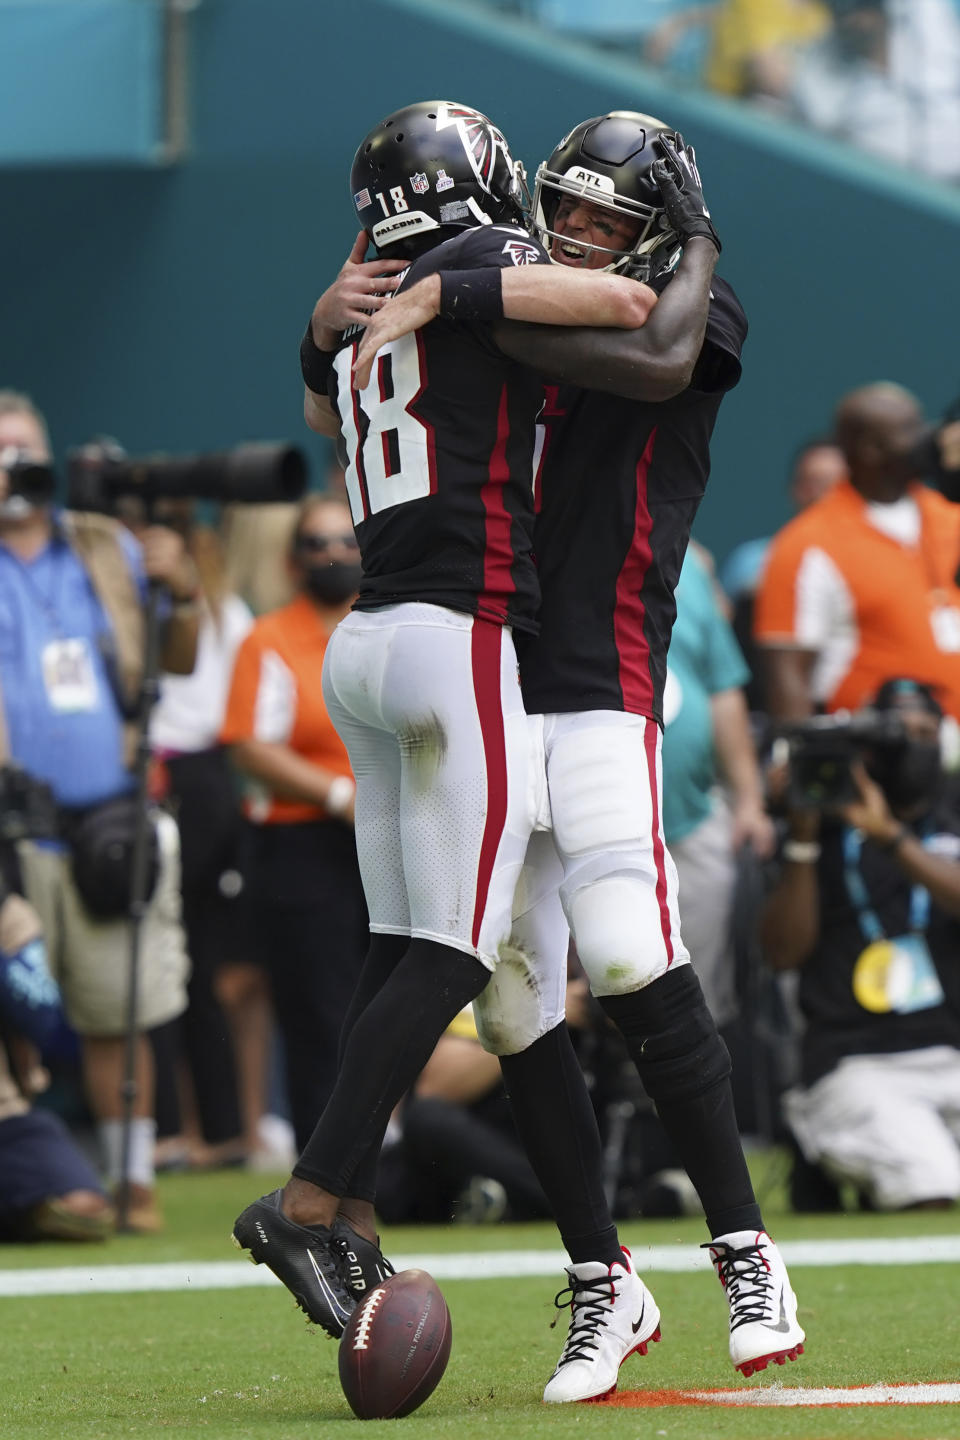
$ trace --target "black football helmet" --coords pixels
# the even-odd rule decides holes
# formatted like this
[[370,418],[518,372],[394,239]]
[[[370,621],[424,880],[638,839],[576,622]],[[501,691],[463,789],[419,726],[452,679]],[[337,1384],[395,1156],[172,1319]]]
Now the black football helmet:
[[358,218],[379,252],[403,256],[423,249],[422,237],[430,232],[458,230],[493,223],[525,224],[524,207],[529,199],[523,166],[512,159],[504,134],[485,116],[473,108],[448,101],[432,101],[413,104],[386,117],[369,133],[356,152],[351,173],[351,189]]
[[549,252],[552,242],[562,242],[552,226],[561,195],[573,195],[612,210],[639,223],[639,232],[629,252],[617,251],[598,245],[578,244],[580,249],[599,251],[609,258],[604,269],[626,273],[640,280],[649,280],[675,266],[679,257],[681,242],[666,220],[661,194],[650,172],[653,165],[661,157],[653,142],[658,135],[675,135],[668,125],[650,116],[631,111],[616,111],[584,121],[569,133],[535,174],[532,228]]

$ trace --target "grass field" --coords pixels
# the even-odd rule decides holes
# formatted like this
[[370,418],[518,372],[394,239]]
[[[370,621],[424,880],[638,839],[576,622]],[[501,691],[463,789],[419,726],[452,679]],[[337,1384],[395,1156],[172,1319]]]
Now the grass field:
[[[338,1387],[336,1345],[306,1325],[282,1287],[0,1299],[0,1436],[5,1440],[70,1440],[78,1437],[171,1435],[258,1440],[298,1440],[347,1434],[354,1421]],[[502,1440],[537,1436],[613,1440],[724,1440],[728,1437],[885,1437],[960,1438],[960,1405],[898,1405],[760,1410],[681,1407],[543,1406],[539,1397],[565,1336],[565,1316],[552,1331],[553,1297],[564,1279],[556,1276],[441,1282],[453,1316],[454,1342],[450,1367],[438,1390],[420,1411],[400,1422],[366,1422],[364,1434],[394,1433],[398,1423],[409,1440]],[[960,1380],[960,1264],[844,1265],[793,1270],[809,1347],[800,1362],[739,1384],[816,1387]],[[237,1258],[228,1240],[232,1218],[258,1189],[258,1177],[230,1174],[170,1177],[162,1183],[168,1231],[156,1240],[119,1237],[106,1246],[2,1247],[0,1270],[218,1260]],[[726,1355],[726,1305],[719,1287],[710,1273],[658,1273],[649,1279],[663,1314],[663,1339],[645,1359],[631,1358],[622,1370],[620,1390],[717,1390],[738,1384]],[[959,1215],[781,1217],[768,1199],[767,1222],[781,1239],[960,1235]],[[558,1242],[550,1226],[398,1230],[384,1237],[388,1254],[554,1249]],[[693,1248],[705,1238],[699,1221],[625,1223],[621,1234],[640,1260],[648,1244]]]

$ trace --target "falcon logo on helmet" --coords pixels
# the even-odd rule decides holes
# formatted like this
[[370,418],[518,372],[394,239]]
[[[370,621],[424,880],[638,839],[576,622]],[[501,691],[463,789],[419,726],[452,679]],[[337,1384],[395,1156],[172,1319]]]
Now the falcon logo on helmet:
[[498,146],[512,167],[512,162],[505,137],[485,116],[467,107],[443,103],[438,107],[437,130],[441,131],[451,124],[456,126],[460,134],[466,156],[480,185],[489,193],[495,153]]
[[361,223],[379,250],[409,257],[447,237],[430,232],[504,223],[523,226],[527,194],[523,167],[511,157],[504,135],[487,117],[470,107],[445,100],[413,104],[388,116],[370,132],[355,155],[351,176],[351,189]]
[[616,111],[584,121],[570,132],[535,173],[532,229],[550,253],[551,242],[562,240],[552,226],[562,196],[567,195],[605,207],[637,223],[637,234],[629,250],[624,251],[576,240],[580,250],[600,252],[607,262],[604,267],[646,281],[674,267],[681,251],[678,236],[668,226],[660,192],[650,172],[660,155],[653,142],[659,136],[676,133],[654,117],[636,112]]

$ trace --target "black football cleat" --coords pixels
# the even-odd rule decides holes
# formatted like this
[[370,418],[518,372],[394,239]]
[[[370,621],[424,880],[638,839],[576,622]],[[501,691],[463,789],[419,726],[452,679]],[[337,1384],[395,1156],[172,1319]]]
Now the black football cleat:
[[357,1302],[366,1294],[395,1273],[393,1265],[383,1254],[379,1246],[379,1236],[376,1242],[371,1242],[356,1231],[346,1219],[338,1217],[333,1227],[334,1241],[343,1247],[348,1282]]
[[339,1339],[356,1304],[356,1296],[348,1281],[344,1242],[336,1236],[334,1229],[321,1225],[302,1226],[286,1218],[281,1211],[282,1190],[277,1190],[251,1203],[236,1220],[232,1238],[237,1247],[248,1251],[253,1262],[266,1264],[293,1295],[301,1310],[332,1337]]

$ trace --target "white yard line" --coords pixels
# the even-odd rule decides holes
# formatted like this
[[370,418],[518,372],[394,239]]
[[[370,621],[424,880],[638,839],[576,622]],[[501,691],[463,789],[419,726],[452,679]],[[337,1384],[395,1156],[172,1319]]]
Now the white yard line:
[[783,1407],[822,1407],[879,1405],[960,1404],[960,1383],[908,1383],[887,1385],[877,1384],[854,1387],[787,1387],[778,1382],[762,1382],[758,1387],[707,1391],[663,1390],[621,1391],[605,1403],[611,1408],[661,1409],[672,1406]]
[[744,1406],[808,1406],[920,1404],[960,1404],[960,1384],[955,1383],[882,1385],[848,1388],[817,1387],[805,1388],[782,1388],[776,1385],[750,1390],[710,1392],[686,1392],[703,1403]]
[[[277,1283],[265,1266],[255,1266],[244,1260],[127,1265],[92,1263],[86,1266],[0,1271],[0,1298],[8,1297],[200,1289],[229,1289]],[[960,1235],[889,1239],[803,1240],[781,1242],[780,1248],[788,1264],[798,1268],[810,1266],[939,1264],[960,1262]],[[562,1276],[565,1255],[558,1249],[391,1255],[397,1269],[424,1268],[438,1280],[497,1279],[516,1277]],[[690,1245],[632,1246],[637,1269],[643,1273],[709,1270],[710,1262],[706,1252]]]

